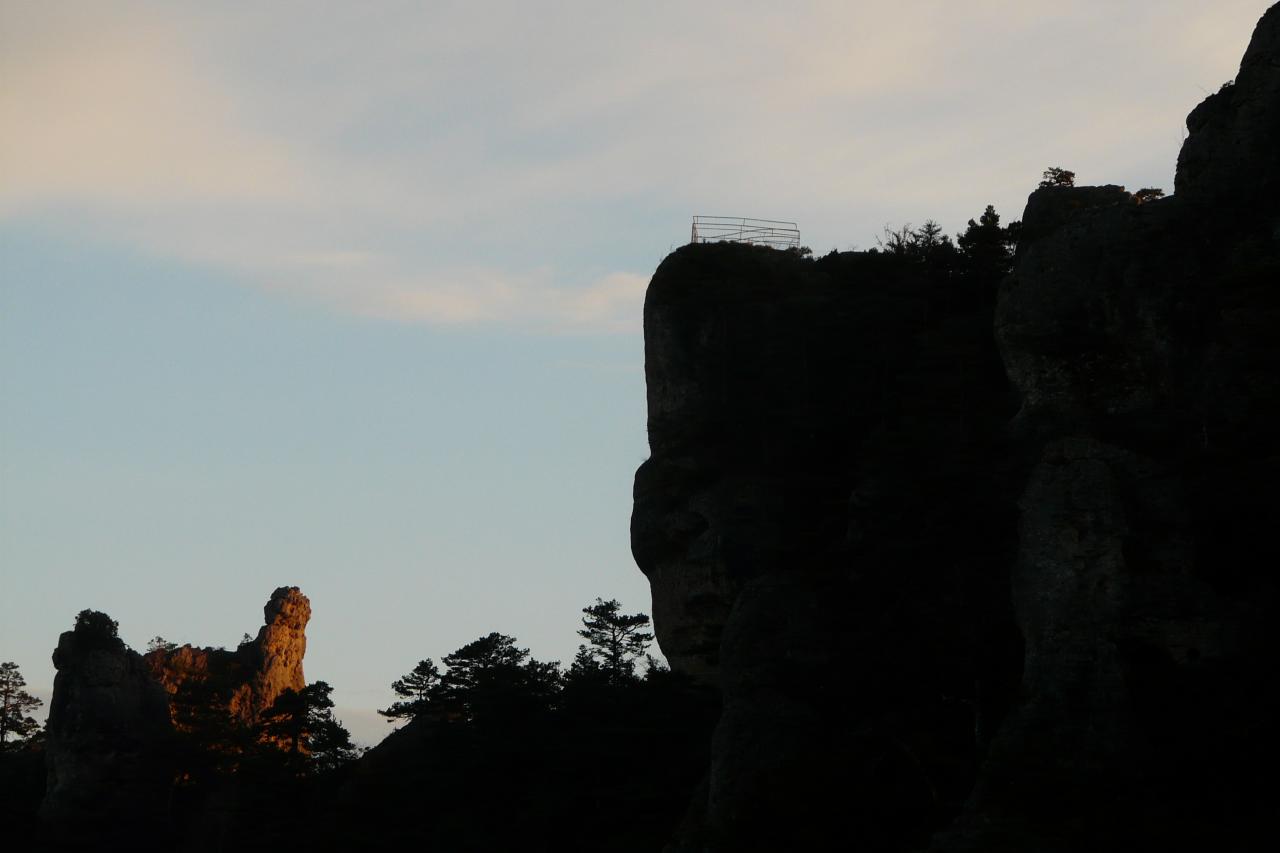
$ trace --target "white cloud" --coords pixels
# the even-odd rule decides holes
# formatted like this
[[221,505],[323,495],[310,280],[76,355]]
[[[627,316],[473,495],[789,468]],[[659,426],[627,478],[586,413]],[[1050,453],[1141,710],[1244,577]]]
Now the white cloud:
[[1011,219],[1045,165],[1066,165],[1087,181],[1170,184],[1183,115],[1208,91],[1230,76],[1265,0],[1043,3],[982,0],[961,6],[941,1],[789,4],[738,1],[617,7],[584,2],[387,4],[376,9],[277,2],[242,8],[174,3],[5,4],[6,51],[0,52],[0,221],[38,218],[84,236],[224,270],[250,283],[281,289],[363,316],[450,325],[494,323],[551,331],[636,329],[646,266],[684,231],[688,213],[715,212],[797,219],[814,249],[867,242],[884,222],[935,218],[954,230],[992,201]]
[[27,39],[11,34],[0,57],[0,126],[0,160],[6,175],[0,201],[6,214],[49,204],[81,204],[110,209],[177,203],[268,203],[298,196],[308,181],[286,143],[258,135],[240,125],[231,96],[195,73],[185,62],[175,33],[135,30],[104,20],[99,28],[71,27]]

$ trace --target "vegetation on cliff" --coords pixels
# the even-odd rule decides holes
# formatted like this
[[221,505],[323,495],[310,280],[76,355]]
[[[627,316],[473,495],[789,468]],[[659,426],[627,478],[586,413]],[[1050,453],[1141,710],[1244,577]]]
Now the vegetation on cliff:
[[[262,662],[284,656],[250,639],[235,651],[181,646],[155,637],[144,659],[120,641],[116,621],[98,611],[84,610],[58,645],[59,678],[51,721],[50,786],[42,808],[47,823],[37,828],[33,815],[44,786],[32,770],[44,762],[39,748],[5,753],[0,773],[16,823],[48,845],[72,849],[91,843],[166,850],[271,849],[284,841],[380,838],[443,844],[447,849],[526,847],[530,823],[571,825],[583,849],[604,838],[608,850],[648,850],[659,844],[677,820],[698,779],[714,704],[712,697],[650,659],[644,673],[637,671],[652,639],[646,614],[623,614],[617,601],[599,599],[584,609],[578,665],[565,672],[558,663],[537,661],[509,635],[490,633],[442,657],[442,674],[428,658],[392,686],[401,699],[383,713],[409,723],[363,760],[334,712],[330,686],[322,681],[281,689],[266,708],[248,717],[245,685],[258,684]],[[475,824],[476,803],[484,802],[495,779],[502,779],[519,820]],[[295,588],[281,588],[268,604],[262,636],[297,638],[269,628],[300,608],[276,600],[306,601]],[[389,810],[411,809],[431,817],[429,824],[397,822]],[[574,817],[590,798],[588,817]]]
[[[877,250],[822,256],[737,244],[688,245],[666,257],[652,279],[644,307],[650,456],[636,473],[631,548],[653,589],[654,630],[673,667],[642,666],[650,620],[601,598],[586,608],[572,666],[537,660],[511,636],[493,631],[434,661],[426,657],[391,686],[399,699],[382,713],[403,725],[355,762],[324,683],[302,680],[306,600],[285,587],[267,605],[265,627],[233,652],[156,643],[145,660],[124,646],[106,614],[83,610],[54,653],[59,672],[48,726],[46,818],[75,842],[136,841],[131,847],[194,850],[393,846],[450,850],[903,851],[1255,850],[1274,833],[1274,795],[1265,773],[1280,761],[1270,674],[1276,657],[1277,545],[1280,408],[1280,156],[1280,5],[1265,13],[1236,79],[1191,112],[1172,199],[1151,188],[1083,187],[1062,167],[1047,169],[1018,223],[1005,226],[990,205],[953,240],[934,222],[887,231]],[[31,780],[30,765],[1,750],[0,794]]]
[[[584,610],[580,634],[586,641],[567,672],[554,663],[537,661],[510,636],[492,632],[442,657],[442,667],[426,658],[392,685],[400,700],[381,712],[393,720],[409,721],[357,763],[329,813],[327,836],[352,844],[375,834],[387,843],[432,845],[441,849],[654,851],[660,848],[682,816],[701,778],[707,757],[707,738],[718,707],[713,692],[651,660],[640,671],[650,640],[647,615],[623,613],[617,601],[598,599]],[[411,822],[401,818],[411,812],[420,818]],[[476,803],[496,803],[490,811]]]

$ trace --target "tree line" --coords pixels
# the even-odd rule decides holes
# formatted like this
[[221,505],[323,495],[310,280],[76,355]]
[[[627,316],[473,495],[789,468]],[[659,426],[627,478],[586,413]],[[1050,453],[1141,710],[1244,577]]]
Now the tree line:
[[[666,671],[663,665],[647,653],[653,638],[648,615],[623,613],[619,601],[598,599],[582,611],[581,646],[567,671],[556,662],[537,661],[509,635],[491,632],[442,657],[440,666],[428,657],[390,685],[399,699],[378,712],[393,722],[428,717],[439,721],[488,724],[555,708],[563,693],[598,688],[620,688]],[[229,711],[225,686],[207,678],[184,681],[171,701],[187,773],[238,771],[245,763],[270,759],[301,775],[333,769],[359,756],[347,730],[334,716],[331,685],[315,680],[299,691],[285,689],[253,725],[243,723]],[[38,744],[43,728],[30,713],[44,703],[24,690],[26,684],[16,662],[0,663],[0,750]],[[87,640],[118,641],[118,624],[104,613],[85,609],[76,616],[76,626]],[[146,649],[170,651],[178,646],[157,635]]]
[[[378,712],[392,721],[424,717],[443,722],[493,723],[501,720],[554,709],[563,692],[596,688],[621,688],[665,669],[647,651],[654,637],[647,629],[651,621],[645,613],[624,614],[618,601],[597,598],[595,603],[583,609],[582,628],[577,632],[584,640],[567,672],[556,663],[533,660],[528,649],[519,648],[514,637],[498,633],[487,634],[442,657],[443,670],[430,658],[422,659],[411,671],[392,683],[391,688],[400,699]],[[647,664],[643,674],[637,670],[642,659]]]

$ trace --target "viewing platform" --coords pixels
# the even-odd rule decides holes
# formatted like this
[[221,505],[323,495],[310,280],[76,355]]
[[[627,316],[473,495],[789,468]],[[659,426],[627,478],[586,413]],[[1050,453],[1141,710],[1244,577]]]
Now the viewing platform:
[[779,249],[796,248],[800,247],[800,234],[797,224],[793,222],[739,217],[705,216],[693,216],[691,243],[701,243],[726,241],[768,246]]

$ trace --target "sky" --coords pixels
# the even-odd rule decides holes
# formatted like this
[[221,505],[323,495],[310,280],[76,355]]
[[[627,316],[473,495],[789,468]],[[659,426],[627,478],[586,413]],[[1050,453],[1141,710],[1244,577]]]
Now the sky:
[[872,247],[884,227],[935,219],[953,234],[990,204],[1012,221],[1047,166],[1074,169],[1078,181],[1170,190],[1187,112],[1232,76],[1266,0],[1030,0],[662,3],[532,2],[0,2],[0,659],[16,661],[36,694],[49,697],[57,637],[84,607],[109,612],[135,649],[153,638],[231,647],[261,624],[262,606],[275,586],[299,585],[313,603],[305,672],[332,685],[339,715],[365,744],[389,730],[373,711],[394,699],[388,685],[425,657],[437,658],[492,630],[513,635],[539,659],[571,660],[581,610],[599,596],[647,613],[648,587],[628,551],[631,475],[647,455],[641,322],[644,287],[660,259],[687,240],[694,213],[794,220],[814,252]]

